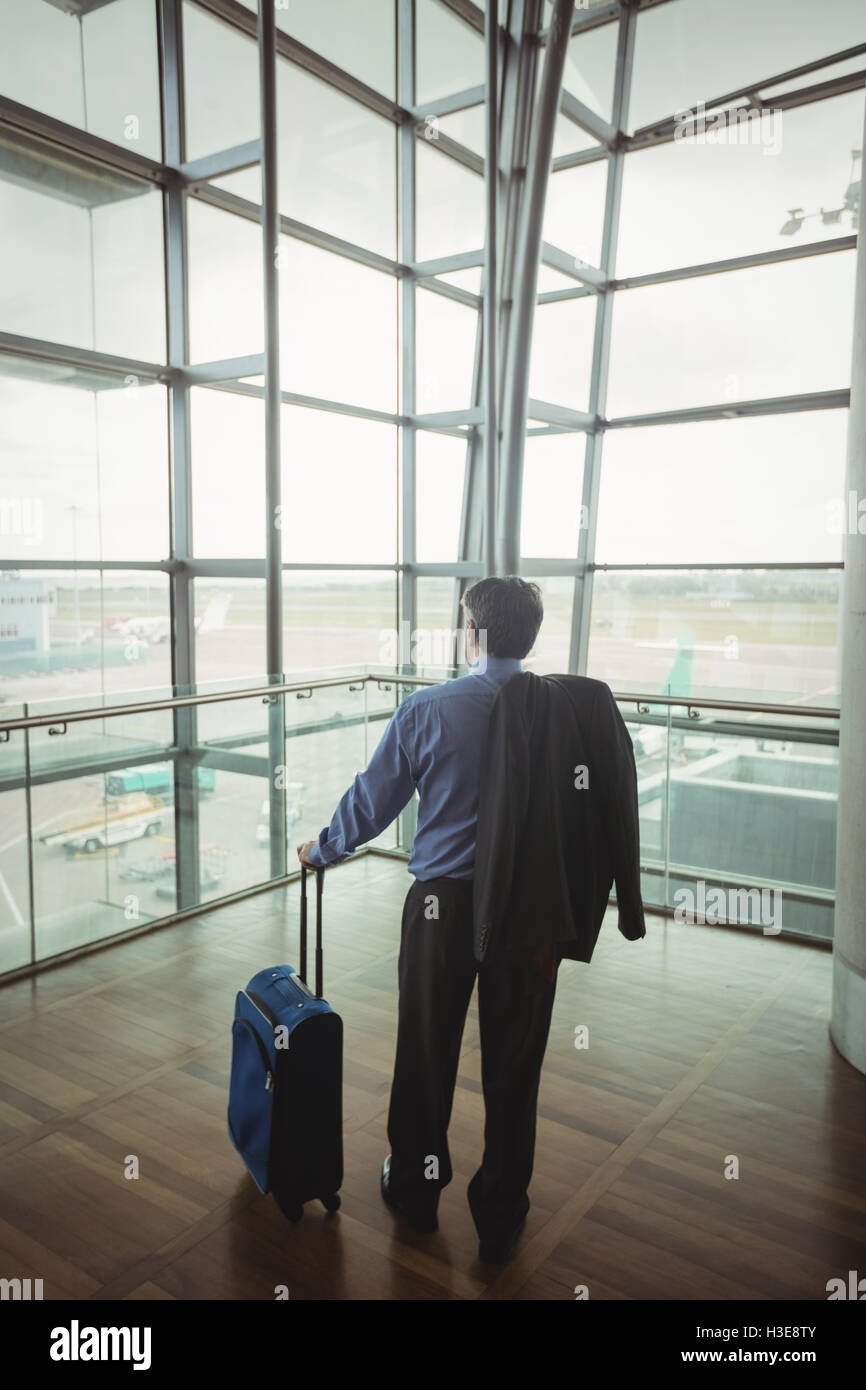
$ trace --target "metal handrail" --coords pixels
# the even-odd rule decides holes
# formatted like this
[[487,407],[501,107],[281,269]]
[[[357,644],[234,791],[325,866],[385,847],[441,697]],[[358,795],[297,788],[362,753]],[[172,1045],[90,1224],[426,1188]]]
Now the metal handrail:
[[[429,686],[442,683],[437,678],[396,674],[357,673],[352,675],[244,688],[240,690],[215,692],[68,711],[57,711],[51,714],[26,716],[10,720],[0,720],[0,734],[55,725],[163,711],[205,704],[257,698],[268,700],[278,695],[371,682],[387,682],[397,685]],[[804,716],[813,719],[839,720],[840,710],[827,707],[815,707],[633,692],[612,692],[617,703],[636,704],[639,712],[646,713],[651,705],[727,711],[742,713]]]
[[0,733],[67,723],[169,710],[209,703],[216,703],[260,697],[266,701],[277,695],[386,679],[395,684],[439,684],[434,678],[355,674],[345,676],[259,686],[235,691],[224,691],[99,707],[94,707],[73,711],[57,711],[51,714],[28,716],[10,720],[0,720]]
[[636,703],[640,706],[662,705],[683,707],[689,709],[729,710],[739,712],[792,715],[804,714],[810,717],[837,720],[841,717],[839,708],[785,704],[750,702],[688,696],[678,696],[613,692],[616,702]]

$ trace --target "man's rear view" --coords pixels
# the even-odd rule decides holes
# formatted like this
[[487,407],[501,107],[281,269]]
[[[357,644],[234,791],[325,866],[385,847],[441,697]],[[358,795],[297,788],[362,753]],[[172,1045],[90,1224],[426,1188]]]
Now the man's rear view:
[[482,580],[465,594],[467,677],[415,691],[395,712],[368,766],[343,797],[328,828],[298,853],[311,866],[333,865],[386,829],[418,790],[418,820],[408,871],[415,877],[403,910],[399,964],[399,1023],[388,1127],[391,1154],[382,1173],[382,1194],[418,1231],[436,1230],[439,1194],[452,1178],[447,1136],[465,1018],[477,970],[486,1125],[484,1158],[468,1189],[481,1244],[481,1258],[506,1259],[529,1205],[526,1191],[532,1169],[537,1091],[556,985],[503,960],[478,967],[473,955],[473,877],[479,780],[491,708],[501,686],[522,670],[521,662],[535,641],[543,614],[539,587],[516,578]]
[[[384,1199],[419,1232],[435,1231],[440,1192],[453,1178],[447,1138],[465,1019],[476,976],[485,1110],[484,1155],[467,1189],[483,1260],[500,1264],[509,1259],[529,1208],[528,1188],[533,1168],[538,1086],[549,1031],[560,954],[556,929],[524,951],[521,930],[507,921],[508,887],[499,911],[506,937],[517,949],[487,949],[490,881],[505,878],[495,845],[481,864],[485,914],[480,946],[473,901],[479,795],[494,703],[510,680],[534,681],[520,665],[534,643],[544,614],[538,586],[515,577],[482,579],[465,594],[467,677],[415,691],[395,712],[365,772],[358,774],[320,838],[298,847],[300,861],[312,867],[333,865],[384,831],[418,790],[418,821],[409,868],[415,879],[403,908],[400,955],[398,1036],[388,1124],[391,1152],[383,1167],[381,1188]],[[517,743],[524,737],[510,714],[496,726]],[[495,842],[498,834],[488,808],[485,824]],[[497,732],[497,755],[511,747]],[[576,848],[565,843],[556,849],[560,858]],[[514,796],[529,792],[526,775]],[[526,722],[521,700],[516,719]]]

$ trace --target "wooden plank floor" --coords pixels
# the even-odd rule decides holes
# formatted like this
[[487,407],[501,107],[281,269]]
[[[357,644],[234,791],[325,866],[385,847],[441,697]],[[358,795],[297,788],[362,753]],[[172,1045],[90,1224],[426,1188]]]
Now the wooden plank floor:
[[[340,1214],[329,1217],[314,1203],[294,1227],[255,1188],[226,1137],[226,1108],[233,995],[255,971],[271,963],[296,960],[297,887],[273,891],[0,990],[0,1277],[43,1278],[46,1299],[273,1299],[276,1285],[287,1285],[291,1299],[573,1299],[579,1285],[594,1299],[826,1299],[826,1281],[866,1267],[866,1080],[835,1053],[828,1036],[831,957],[820,949],[729,930],[689,927],[650,918],[645,942],[626,943],[609,915],[591,966],[563,964],[542,1083],[532,1206],[516,1260],[500,1271],[481,1264],[464,1191],[480,1157],[483,1120],[477,1018],[473,1001],[465,1032],[450,1138],[455,1179],[441,1198],[439,1233],[418,1237],[394,1218],[379,1196],[396,1022],[396,967],[401,903],[410,879],[401,865],[368,856],[328,874],[326,885],[326,993],[345,1022],[345,1177]],[[573,1046],[577,1026],[589,1027],[589,1049]],[[123,1176],[128,1156],[139,1158],[140,1178]],[[739,1161],[739,1178],[724,1177],[730,1155]]]

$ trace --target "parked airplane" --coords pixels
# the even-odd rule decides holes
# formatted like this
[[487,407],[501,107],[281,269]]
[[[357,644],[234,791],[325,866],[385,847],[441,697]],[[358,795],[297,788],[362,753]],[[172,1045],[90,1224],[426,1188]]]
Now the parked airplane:
[[[167,642],[170,638],[171,626],[170,617],[132,617],[113,621],[109,625],[111,631],[122,638],[134,638],[152,645]],[[195,620],[195,629],[199,634],[223,629],[226,617],[233,596],[229,593],[216,596],[210,601],[204,613]]]

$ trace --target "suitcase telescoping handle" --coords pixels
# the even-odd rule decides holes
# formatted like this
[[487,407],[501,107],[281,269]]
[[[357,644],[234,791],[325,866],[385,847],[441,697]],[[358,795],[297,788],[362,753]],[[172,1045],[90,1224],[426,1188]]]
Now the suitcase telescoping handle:
[[[323,994],[322,910],[322,903],[324,868],[316,868],[316,933],[315,956],[315,998],[322,998]],[[303,864],[301,870],[300,939],[300,958],[299,973],[302,980],[307,984],[307,869]]]

